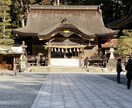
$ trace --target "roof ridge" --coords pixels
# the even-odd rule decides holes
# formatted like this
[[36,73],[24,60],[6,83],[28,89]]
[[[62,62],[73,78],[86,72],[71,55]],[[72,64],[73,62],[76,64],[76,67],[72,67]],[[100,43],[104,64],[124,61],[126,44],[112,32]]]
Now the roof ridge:
[[56,5],[30,5],[30,9],[88,9],[97,10],[99,6],[100,5],[58,5],[60,6]]

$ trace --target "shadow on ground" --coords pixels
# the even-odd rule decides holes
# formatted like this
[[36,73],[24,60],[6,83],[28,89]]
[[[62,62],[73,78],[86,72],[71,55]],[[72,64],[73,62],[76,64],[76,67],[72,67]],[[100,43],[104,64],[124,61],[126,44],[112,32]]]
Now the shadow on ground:
[[[117,78],[116,74],[99,74],[99,76],[109,79],[113,81],[117,82]],[[127,80],[126,76],[121,74],[120,78],[121,82],[121,84],[127,85]]]

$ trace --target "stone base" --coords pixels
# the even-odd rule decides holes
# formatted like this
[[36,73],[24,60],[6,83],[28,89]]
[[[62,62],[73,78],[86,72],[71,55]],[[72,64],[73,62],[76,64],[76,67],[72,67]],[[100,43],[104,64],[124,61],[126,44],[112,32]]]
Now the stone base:
[[116,59],[110,59],[106,66],[107,69],[113,72],[114,71],[116,71],[116,63],[117,63]]

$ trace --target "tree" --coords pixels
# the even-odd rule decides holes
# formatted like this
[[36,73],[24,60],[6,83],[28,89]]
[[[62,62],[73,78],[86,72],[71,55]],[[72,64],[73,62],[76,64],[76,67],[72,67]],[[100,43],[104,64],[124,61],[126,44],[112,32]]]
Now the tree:
[[11,10],[12,22],[13,26],[12,24],[13,29],[15,25],[16,28],[18,25],[24,27],[26,25],[26,21],[27,15],[29,11],[29,8],[31,4],[35,3],[35,0],[12,0],[13,2],[12,7],[11,5]]
[[118,56],[123,56],[132,54],[132,31],[125,30],[123,32],[123,36],[119,38],[121,39],[118,39],[118,43],[119,43],[117,46],[116,54],[120,55]]
[[27,15],[30,9],[30,5],[35,4],[40,4],[41,6],[42,2],[43,1],[50,1],[52,0],[12,0],[13,2],[11,6],[11,16],[12,22],[11,20],[12,26],[12,28],[22,27],[26,25],[26,23]]
[[[131,6],[132,2],[131,0],[60,0],[60,4],[65,5],[100,5],[100,8],[101,6],[104,22],[106,23],[113,22],[111,21],[116,20],[127,14]],[[13,2],[11,9],[12,26],[14,27],[18,27],[18,25],[21,26],[25,26],[26,24],[26,20],[30,5],[35,4],[45,5],[49,5],[54,4],[55,1],[58,1],[56,0],[12,0]]]
[[22,26],[23,28],[26,24],[24,23],[26,23],[25,19],[26,20],[28,12],[29,12],[29,5],[35,2],[33,1],[35,0],[18,0],[19,4],[19,9],[20,7],[19,13],[19,17],[21,21]]
[[108,23],[118,19],[127,14],[128,14],[130,8],[132,3],[132,0],[61,0],[59,1],[63,4],[67,4],[71,5],[69,4],[76,5],[100,5],[100,6],[102,10],[103,18],[105,23]]
[[12,45],[14,41],[13,40],[12,38],[11,40],[11,27],[10,20],[11,22],[10,14],[10,10],[11,0],[1,0],[0,3],[0,45],[4,47],[6,47]]

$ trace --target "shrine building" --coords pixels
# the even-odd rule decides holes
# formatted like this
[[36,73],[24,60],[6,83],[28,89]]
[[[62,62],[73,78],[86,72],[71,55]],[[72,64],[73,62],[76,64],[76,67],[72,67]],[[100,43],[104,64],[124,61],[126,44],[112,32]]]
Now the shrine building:
[[30,8],[30,12],[28,13],[26,26],[12,30],[16,33],[17,37],[17,41],[20,42],[24,41],[27,46],[26,50],[28,55],[36,55],[39,53],[41,53],[48,58],[48,65],[55,66],[80,66],[81,64],[81,60],[86,57],[92,58],[94,56],[103,57],[101,56],[106,55],[105,49],[104,48],[103,50],[101,45],[107,42],[116,37],[117,31],[113,31],[112,29],[108,28],[105,27],[102,16],[102,13],[99,7],[100,6],[88,6],[90,5],[82,6],[72,6],[66,5],[68,6],[60,5],[53,6],[47,5],[31,5]]

